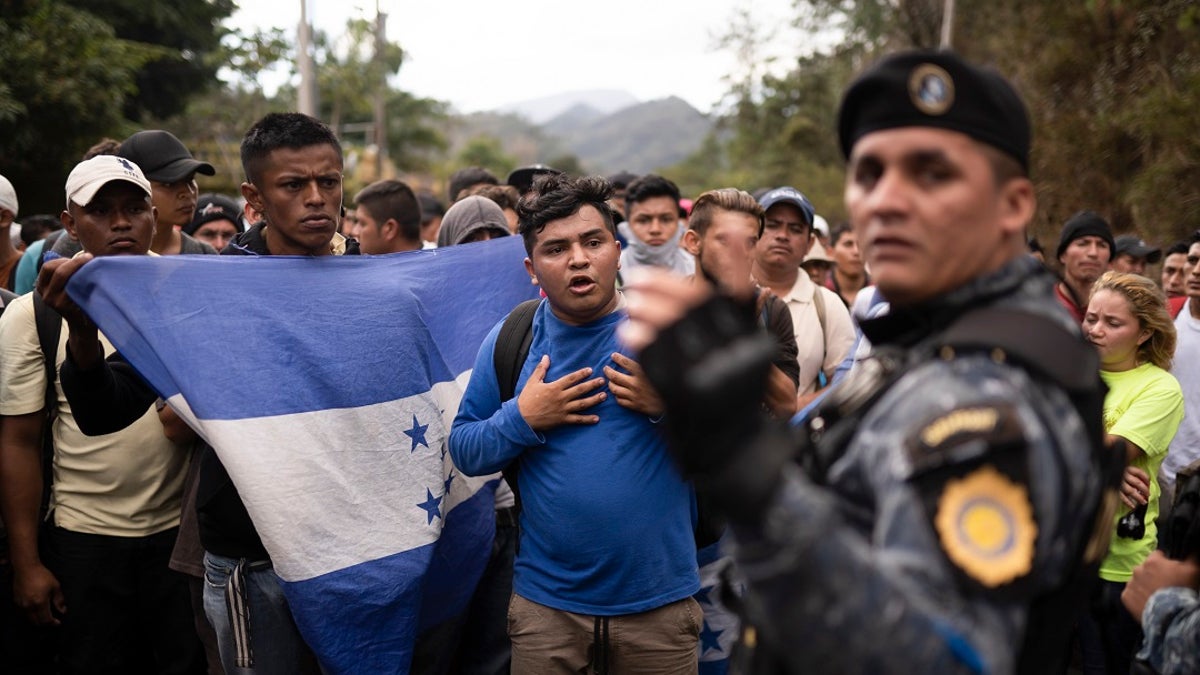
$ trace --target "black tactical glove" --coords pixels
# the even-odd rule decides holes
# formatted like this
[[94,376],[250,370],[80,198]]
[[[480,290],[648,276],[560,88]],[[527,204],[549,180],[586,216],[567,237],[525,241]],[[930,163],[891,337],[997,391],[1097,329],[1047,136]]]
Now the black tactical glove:
[[779,470],[791,452],[786,442],[780,442],[777,428],[768,433],[769,420],[761,407],[776,346],[773,339],[757,325],[754,303],[742,303],[725,296],[715,296],[691,310],[675,324],[661,331],[655,341],[643,350],[640,361],[650,381],[663,399],[666,411],[664,422],[670,450],[684,474],[712,499],[713,504],[733,519],[753,519],[764,507],[779,479]]

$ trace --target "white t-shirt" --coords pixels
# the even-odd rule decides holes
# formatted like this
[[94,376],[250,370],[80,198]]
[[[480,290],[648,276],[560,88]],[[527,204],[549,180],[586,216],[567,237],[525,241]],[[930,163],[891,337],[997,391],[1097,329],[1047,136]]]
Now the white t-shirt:
[[[153,405],[134,424],[113,434],[90,437],[80,431],[56,377],[57,408],[53,428],[55,450],[51,501],[56,525],[75,532],[124,537],[147,536],[179,525],[182,489],[190,452],[169,442]],[[46,375],[36,327],[32,293],[15,299],[0,318],[0,415],[23,415],[37,412],[45,406]],[[64,360],[68,330],[64,320],[55,359],[56,373]],[[106,356],[116,351],[103,335],[99,336]]]
[[[816,391],[819,387],[818,374],[824,372],[828,380],[848,353],[855,341],[855,330],[848,311],[836,293],[813,283],[807,273],[801,271],[791,290],[781,298],[786,304],[791,314],[798,350],[798,359],[800,370],[798,393],[802,395]],[[816,292],[822,293],[824,302],[824,331],[813,299]]]
[[1178,381],[1182,389],[1184,398],[1184,418],[1170,446],[1159,472],[1160,481],[1170,486],[1174,485],[1177,471],[1200,459],[1200,320],[1190,315],[1190,304],[1197,300],[1190,298],[1175,320],[1178,337],[1171,373]]

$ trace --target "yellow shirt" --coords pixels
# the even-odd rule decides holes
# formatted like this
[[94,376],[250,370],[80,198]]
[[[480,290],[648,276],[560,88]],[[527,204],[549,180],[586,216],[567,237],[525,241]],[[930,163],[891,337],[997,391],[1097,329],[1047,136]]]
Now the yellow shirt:
[[1144,452],[1131,463],[1150,475],[1150,493],[1145,519],[1145,536],[1138,541],[1115,536],[1116,523],[1131,510],[1122,506],[1114,517],[1113,525],[1114,531],[1108,554],[1100,566],[1100,577],[1108,581],[1126,582],[1131,578],[1133,569],[1145,559],[1157,544],[1155,521],[1159,512],[1158,500],[1161,491],[1157,481],[1158,470],[1183,417],[1183,398],[1180,383],[1168,372],[1148,363],[1127,371],[1113,372],[1101,371],[1101,376],[1109,388],[1104,405],[1104,421],[1106,432],[1124,438],[1140,447]]
[[[112,536],[136,537],[153,534],[179,525],[182,489],[189,453],[175,446],[166,438],[154,407],[126,429],[103,436],[86,436],[79,429],[56,377],[57,410],[52,430],[55,448],[51,502],[56,525],[72,531]],[[32,294],[27,294],[14,301],[0,317],[0,415],[21,415],[37,412],[45,406],[46,374],[37,334]],[[64,360],[68,329],[64,320],[55,360],[56,372]],[[115,350],[103,335],[99,336],[106,356]]]

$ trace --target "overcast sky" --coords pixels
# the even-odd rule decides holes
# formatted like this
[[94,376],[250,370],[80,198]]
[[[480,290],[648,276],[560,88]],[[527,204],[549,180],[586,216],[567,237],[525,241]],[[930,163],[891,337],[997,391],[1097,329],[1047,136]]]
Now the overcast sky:
[[[778,37],[763,50],[769,54],[792,56],[798,52],[795,33],[788,29],[792,0],[534,0],[517,3],[482,0],[379,0],[379,7],[388,15],[387,36],[408,52],[395,84],[417,95],[447,100],[462,112],[490,109],[509,103],[570,91],[594,89],[624,89],[643,101],[677,95],[707,113],[727,89],[722,77],[736,70],[734,55],[715,49],[715,43],[739,7],[751,7],[755,22]],[[233,24],[246,28],[278,27],[293,31],[299,21],[301,0],[242,0]],[[376,0],[306,0],[316,28],[335,36],[341,34],[348,18],[374,18]]]

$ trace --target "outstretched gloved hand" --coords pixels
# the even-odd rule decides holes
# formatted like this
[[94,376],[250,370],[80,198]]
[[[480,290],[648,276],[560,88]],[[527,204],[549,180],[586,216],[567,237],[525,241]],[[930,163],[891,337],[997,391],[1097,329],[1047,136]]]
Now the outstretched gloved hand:
[[662,398],[666,412],[664,420],[670,451],[686,476],[711,495],[719,507],[733,518],[754,516],[764,505],[790,452],[786,443],[764,441],[777,436],[765,433],[769,421],[763,411],[762,402],[775,349],[774,342],[757,324],[753,299],[716,294],[680,278],[665,276],[643,276],[627,286],[629,321],[621,330],[622,339],[641,352],[639,360],[649,379]]

